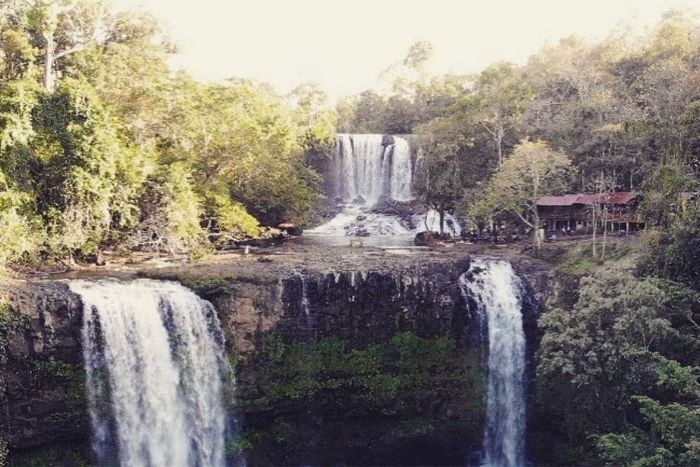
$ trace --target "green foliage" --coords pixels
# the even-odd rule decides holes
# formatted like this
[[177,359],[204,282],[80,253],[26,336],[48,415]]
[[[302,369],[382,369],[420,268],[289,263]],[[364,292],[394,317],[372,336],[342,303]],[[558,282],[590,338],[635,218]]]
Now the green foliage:
[[[587,439],[597,438],[599,451],[613,465],[658,465],[653,463],[636,462],[644,456],[659,456],[662,451],[675,460],[663,465],[677,465],[688,446],[680,448],[693,440],[686,428],[670,423],[675,417],[688,416],[674,419],[679,423],[694,416],[695,410],[684,405],[700,396],[698,357],[697,350],[700,346],[698,327],[694,324],[698,310],[692,302],[692,292],[668,281],[636,277],[633,266],[624,264],[609,267],[581,280],[579,299],[571,312],[559,309],[554,310],[542,317],[541,324],[545,332],[538,355],[537,386],[540,416],[555,421],[557,427],[573,443],[580,443]],[[685,439],[685,443],[670,442],[670,435]],[[644,418],[657,426],[649,430]],[[670,424],[666,428],[660,424],[663,420]],[[668,435],[661,433],[661,429],[670,430]],[[592,462],[591,457],[582,460]]]
[[283,419],[277,419],[274,423],[272,430],[272,434],[276,442],[280,444],[289,444],[296,432],[294,426],[290,422]]
[[61,465],[68,465],[76,467],[90,467],[94,465],[90,460],[89,447],[85,446],[76,446],[75,443],[66,446],[61,445],[42,447],[20,454],[12,454],[8,460],[8,466],[35,467],[43,467]]
[[[102,244],[110,240],[120,229],[133,225],[138,211],[135,205],[135,198],[144,176],[139,166],[131,161],[136,154],[124,146],[120,140],[113,124],[92,88],[83,82],[66,80],[53,94],[43,96],[41,102],[35,113],[35,125],[38,133],[32,145],[41,166],[37,192],[37,206],[47,228],[49,246],[53,251],[70,253],[79,249],[85,252],[95,251]],[[137,173],[124,173],[130,169]]]
[[582,255],[578,255],[562,264],[561,267],[565,270],[572,273],[581,275],[590,273],[594,271],[598,265],[594,259],[590,257],[586,257]]
[[423,435],[431,432],[434,428],[431,423],[425,420],[421,419],[416,419],[407,421],[400,425],[397,431],[399,436],[404,437],[409,437],[417,435]]
[[[514,148],[513,152],[505,161],[491,179],[481,202],[475,205],[473,211],[476,217],[484,217],[490,213],[507,212],[517,216],[536,233],[540,229],[539,214],[537,208],[537,202],[542,196],[562,193],[568,188],[572,173],[571,161],[563,152],[553,150],[546,142],[539,140],[535,142],[524,139]],[[535,245],[539,248],[542,238],[535,234]]]
[[238,455],[242,452],[250,449],[254,447],[256,443],[265,437],[265,434],[261,431],[249,429],[250,430],[245,430],[226,442],[225,451],[227,457],[233,457]]
[[140,200],[141,219],[135,232],[131,235],[130,240],[131,245],[136,248],[174,253],[181,253],[193,250],[202,243],[204,233],[199,225],[200,201],[195,191],[194,185],[190,175],[182,164],[176,163],[165,167],[161,167],[146,180],[145,189]]
[[177,281],[200,294],[206,296],[218,294],[231,291],[234,283],[242,279],[231,273],[224,273],[212,275],[200,274],[194,274],[186,272],[170,272],[146,271],[142,272],[140,271],[138,276],[159,280],[168,280]]
[[414,194],[429,207],[436,210],[441,216],[440,234],[444,229],[443,221],[445,213],[454,209],[458,201],[463,197],[465,189],[472,188],[489,170],[488,164],[474,158],[470,149],[474,146],[474,141],[469,132],[469,128],[462,127],[460,120],[444,118],[434,120],[417,128],[419,136],[418,145],[423,155],[422,161],[416,173],[413,188]]
[[665,230],[655,230],[649,233],[645,239],[646,253],[640,268],[647,273],[656,275],[680,282],[696,290],[700,290],[700,270],[698,264],[698,254],[700,246],[700,206],[697,201],[684,203],[685,209],[680,213],[680,217],[673,229]]
[[312,87],[298,90],[298,105],[292,108],[268,86],[237,79],[223,85],[203,85],[182,74],[171,73],[166,60],[175,50],[155,18],[143,12],[112,12],[107,1],[18,1],[4,6],[0,27],[0,221],[3,232],[0,267],[31,259],[33,255],[49,258],[91,253],[105,248],[140,249],[177,253],[202,251],[206,238],[202,225],[225,242],[265,235],[260,223],[274,226],[284,220],[304,224],[311,208],[322,199],[320,177],[314,168],[328,158],[335,130],[335,116],[325,105],[323,92]]
[[82,365],[70,364],[50,357],[46,360],[34,360],[33,363],[34,369],[39,377],[55,378],[68,381],[82,381],[84,378],[84,371]]
[[238,402],[245,406],[264,406],[281,401],[323,399],[329,404],[342,407],[360,404],[368,411],[381,409],[386,413],[401,413],[405,404],[417,402],[435,391],[448,391],[460,400],[475,403],[473,409],[478,413],[484,389],[485,377],[477,356],[456,347],[455,342],[448,338],[424,339],[410,333],[399,333],[386,343],[370,345],[363,349],[350,348],[348,343],[331,336],[312,343],[298,342],[285,343],[275,334],[264,334],[260,351],[253,363],[260,378],[255,390]]

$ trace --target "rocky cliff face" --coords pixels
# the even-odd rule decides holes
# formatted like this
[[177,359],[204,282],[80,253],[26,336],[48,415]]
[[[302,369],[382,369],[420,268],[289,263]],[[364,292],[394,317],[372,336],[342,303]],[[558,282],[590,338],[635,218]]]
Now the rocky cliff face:
[[80,332],[81,328],[81,306],[79,298],[69,291],[67,284],[59,282],[28,283],[24,282],[12,282],[0,285],[0,293],[6,304],[0,317],[5,326],[0,326],[0,342],[6,344],[0,350],[4,364],[2,370],[2,395],[0,402],[0,435],[11,448],[29,448],[64,441],[87,440],[89,427],[85,405]]
[[[217,307],[229,343],[231,364],[237,368],[237,401],[228,407],[240,422],[240,435],[226,447],[231,457],[243,451],[251,464],[450,464],[463,465],[468,452],[480,446],[483,430],[486,379],[483,348],[477,341],[476,321],[456,279],[469,267],[469,259],[456,257],[360,269],[293,268],[268,274],[205,274],[198,270],[166,276],[180,279]],[[16,314],[23,316],[21,329],[9,335],[4,368],[6,395],[0,401],[0,435],[13,449],[26,449],[56,443],[86,442],[89,437],[80,338],[82,313],[80,300],[61,282],[24,283],[7,284],[0,289]],[[530,286],[529,296],[543,298],[550,280],[547,271],[527,262],[514,265]],[[535,300],[528,301],[524,309],[528,341],[538,342],[536,323],[539,310]]]
[[[225,331],[235,346],[238,381],[238,415],[244,426],[241,441],[252,464],[388,464],[405,465],[433,463],[463,465],[466,453],[480,447],[483,435],[485,388],[484,346],[480,343],[475,305],[463,296],[457,278],[470,267],[468,258],[426,263],[397,268],[386,267],[369,270],[297,270],[282,278],[249,282],[234,279],[225,285],[198,287],[201,294],[214,303],[223,318]],[[525,261],[514,266],[524,276],[527,290],[524,308],[526,333],[531,343],[539,342],[536,323],[540,311],[537,298],[544,299],[550,279],[546,267]],[[376,359],[360,369],[353,357]],[[334,346],[338,359],[327,359],[326,348]],[[533,373],[535,344],[530,346],[528,353]]]

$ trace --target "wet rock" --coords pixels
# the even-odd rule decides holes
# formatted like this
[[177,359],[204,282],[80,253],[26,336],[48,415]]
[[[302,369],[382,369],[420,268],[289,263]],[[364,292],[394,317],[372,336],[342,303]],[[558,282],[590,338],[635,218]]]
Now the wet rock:
[[303,230],[301,227],[295,226],[294,227],[288,228],[287,231],[288,235],[296,237],[302,236],[303,234]]
[[362,205],[366,204],[366,200],[363,196],[359,195],[358,195],[353,199],[352,203],[358,205]]
[[420,232],[415,235],[414,240],[414,246],[434,246],[436,241],[438,237],[436,234],[424,231],[425,232]]

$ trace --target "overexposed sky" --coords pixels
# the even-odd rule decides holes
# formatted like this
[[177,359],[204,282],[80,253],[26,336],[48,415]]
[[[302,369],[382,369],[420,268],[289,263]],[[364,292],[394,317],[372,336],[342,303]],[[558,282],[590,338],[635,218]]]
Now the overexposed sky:
[[523,63],[546,44],[554,44],[563,37],[576,34],[589,38],[601,38],[618,25],[629,22],[638,31],[659,21],[663,12],[673,7],[686,7],[700,14],[700,0],[324,0],[116,0],[118,6],[136,6],[149,10],[162,20],[182,51],[172,64],[186,69],[196,78],[204,81],[219,80],[234,76],[268,82],[284,94],[303,82],[316,81],[334,97],[357,93],[374,86],[379,74],[392,64],[403,59],[411,45],[419,39],[433,43],[435,54],[431,70],[435,72],[477,72],[499,59]]

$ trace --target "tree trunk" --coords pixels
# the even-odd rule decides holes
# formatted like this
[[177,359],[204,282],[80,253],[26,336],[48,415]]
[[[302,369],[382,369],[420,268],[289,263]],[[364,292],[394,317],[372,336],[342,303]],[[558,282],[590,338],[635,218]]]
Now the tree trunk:
[[593,257],[597,260],[597,248],[596,244],[597,226],[597,217],[596,212],[594,207],[593,224],[592,245],[592,253]]
[[503,163],[504,161],[503,152],[503,148],[504,130],[502,126],[500,126],[497,130],[496,142],[497,146],[498,154],[498,164],[499,168]]
[[445,210],[442,206],[439,210],[440,233],[440,236],[443,237],[444,233],[444,224],[445,214]]
[[46,47],[44,56],[45,60],[44,69],[45,74],[44,77],[44,87],[50,92],[54,90],[55,85],[54,72],[53,74],[55,51],[55,43],[53,35],[54,34],[46,32],[44,36],[46,43]]
[[540,235],[540,230],[541,228],[539,215],[536,208],[533,213],[534,223],[533,221],[534,227],[534,245],[535,251],[540,251],[542,243],[542,239]]
[[603,235],[602,244],[601,261],[605,260],[606,249],[607,229],[608,208],[607,203],[606,205],[603,209]]

